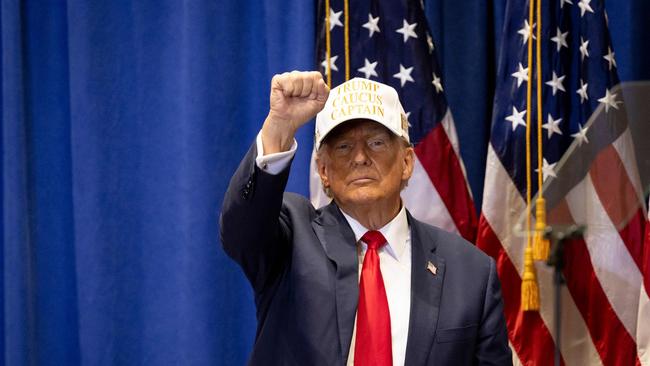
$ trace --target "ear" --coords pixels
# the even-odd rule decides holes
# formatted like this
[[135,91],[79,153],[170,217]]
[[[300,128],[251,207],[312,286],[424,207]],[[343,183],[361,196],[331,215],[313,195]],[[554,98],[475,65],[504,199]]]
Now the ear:
[[323,188],[329,188],[330,184],[329,185],[329,180],[327,175],[327,171],[325,162],[326,158],[321,157],[319,153],[316,158],[316,162],[317,170],[322,182]]
[[408,147],[404,149],[403,164],[402,180],[407,181],[411,176],[413,172],[414,166],[414,162],[415,156],[413,147]]

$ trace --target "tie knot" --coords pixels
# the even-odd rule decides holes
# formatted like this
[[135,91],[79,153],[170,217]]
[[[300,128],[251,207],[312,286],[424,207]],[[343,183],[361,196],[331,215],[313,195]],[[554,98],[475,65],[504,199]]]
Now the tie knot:
[[386,245],[386,240],[380,231],[373,230],[367,232],[362,236],[361,240],[367,244],[369,249],[375,250],[381,248],[385,243]]

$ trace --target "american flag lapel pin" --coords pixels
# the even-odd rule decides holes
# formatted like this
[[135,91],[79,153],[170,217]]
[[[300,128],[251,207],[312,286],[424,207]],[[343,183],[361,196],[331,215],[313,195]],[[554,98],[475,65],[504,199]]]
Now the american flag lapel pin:
[[427,264],[427,270],[431,272],[434,276],[435,275],[437,274],[437,268],[432,262],[428,261]]

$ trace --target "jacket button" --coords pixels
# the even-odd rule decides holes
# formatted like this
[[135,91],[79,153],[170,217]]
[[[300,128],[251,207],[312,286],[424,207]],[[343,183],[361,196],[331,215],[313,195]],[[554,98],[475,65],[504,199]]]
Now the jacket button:
[[249,195],[250,191],[249,189],[243,189],[241,195],[243,199],[247,199]]

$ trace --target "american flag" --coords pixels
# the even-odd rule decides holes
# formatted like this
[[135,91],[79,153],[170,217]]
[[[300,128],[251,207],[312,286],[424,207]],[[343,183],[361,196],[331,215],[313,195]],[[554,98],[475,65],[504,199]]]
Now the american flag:
[[[572,241],[566,248],[564,275],[567,284],[562,291],[562,325],[560,342],[563,363],[569,365],[627,365],[650,364],[650,306],[648,300],[648,277],[644,289],[643,228],[645,221],[645,206],[619,81],[615,54],[610,41],[604,3],[599,0],[543,0],[541,39],[543,172],[549,220],[557,224],[587,224],[584,239]],[[529,81],[536,85],[535,72],[528,81],[528,41],[535,45],[538,21],[528,22],[529,1],[509,0],[506,6],[506,17],[500,51],[491,135],[488,153],[483,205],[478,230],[478,246],[496,259],[502,286],[510,341],[517,361],[527,365],[552,365],[555,340],[552,270],[541,263],[536,265],[541,299],[540,312],[522,312],[520,308],[521,282],[526,238],[514,232],[526,208],[527,173],[525,155],[526,114],[531,113],[532,141],[537,141],[536,107],[527,113],[526,88]],[[537,168],[536,143],[533,142],[532,169]],[[537,181],[533,178],[531,194],[538,193]]]
[[[402,195],[405,205],[416,218],[459,234],[472,242],[475,238],[477,220],[474,205],[466,178],[454,122],[445,98],[441,72],[436,60],[435,48],[427,24],[422,3],[415,1],[357,1],[331,0],[320,2],[318,18],[318,64],[325,77],[330,76],[331,88],[351,78],[360,76],[388,84],[397,90],[409,121],[411,141],[414,145],[417,158],[413,175]],[[311,194],[313,206],[320,207],[329,201],[322,191],[320,181],[315,171],[312,158]]]

